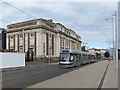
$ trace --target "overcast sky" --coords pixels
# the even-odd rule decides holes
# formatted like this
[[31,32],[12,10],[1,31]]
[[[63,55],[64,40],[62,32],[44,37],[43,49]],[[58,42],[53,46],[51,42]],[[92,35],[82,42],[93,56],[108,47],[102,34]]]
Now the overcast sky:
[[[105,18],[111,18],[114,13],[117,9],[118,7],[117,2],[100,2],[102,3],[94,2],[7,2],[10,4],[38,18],[51,19],[53,19],[53,22],[56,22],[61,23],[67,27],[68,29],[72,29],[80,36],[81,36],[83,44],[84,43],[88,43],[88,45],[86,46],[97,48],[110,48],[110,42],[112,46],[112,20],[105,20]],[[14,8],[9,6],[4,3],[2,3],[2,20],[4,20],[2,24],[2,27],[6,27],[9,24],[15,23],[28,20],[35,19],[22,13]],[[8,22],[5,22],[6,21]]]

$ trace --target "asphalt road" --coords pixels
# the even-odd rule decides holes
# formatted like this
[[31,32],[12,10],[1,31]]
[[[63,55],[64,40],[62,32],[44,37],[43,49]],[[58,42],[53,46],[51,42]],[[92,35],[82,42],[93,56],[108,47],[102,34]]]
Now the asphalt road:
[[3,86],[1,87],[6,88],[24,88],[40,82],[44,81],[49,79],[63,74],[79,68],[81,68],[85,66],[90,65],[90,64],[80,66],[80,67],[71,68],[65,69],[61,69],[58,64],[53,64],[49,65],[45,65],[39,66],[34,67],[26,68],[19,70],[7,71],[2,73],[2,84]]

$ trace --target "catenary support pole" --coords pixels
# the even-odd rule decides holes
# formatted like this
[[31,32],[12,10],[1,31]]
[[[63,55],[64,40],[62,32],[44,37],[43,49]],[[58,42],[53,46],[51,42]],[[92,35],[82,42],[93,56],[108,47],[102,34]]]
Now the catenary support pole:
[[112,16],[112,23],[113,35],[113,64],[115,61],[115,50],[114,41],[115,43],[114,38],[114,18]]
[[116,65],[115,69],[118,70],[118,35],[117,22],[117,11],[115,11],[115,31],[116,41],[115,39],[116,43]]
[[23,54],[24,52],[24,28],[23,30]]

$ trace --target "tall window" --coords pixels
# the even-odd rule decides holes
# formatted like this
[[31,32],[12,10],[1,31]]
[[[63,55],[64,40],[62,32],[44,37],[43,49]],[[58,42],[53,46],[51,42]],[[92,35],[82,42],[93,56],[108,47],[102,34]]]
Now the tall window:
[[69,40],[65,39],[65,47],[67,50],[68,46],[68,41]]
[[70,31],[69,34],[70,36]]
[[45,43],[43,43],[43,55],[45,55]]
[[31,37],[35,37],[34,36],[33,32],[32,34],[30,34]]
[[23,38],[23,35],[21,33],[20,38]]
[[12,39],[13,39],[13,36],[9,37]]

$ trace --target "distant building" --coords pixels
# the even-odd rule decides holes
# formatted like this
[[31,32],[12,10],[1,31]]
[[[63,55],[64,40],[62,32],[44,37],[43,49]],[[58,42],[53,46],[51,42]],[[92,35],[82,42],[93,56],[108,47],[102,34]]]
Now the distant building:
[[0,28],[0,52],[4,50],[5,48],[6,50],[6,30],[4,28]]
[[[26,54],[29,49],[33,49],[34,55],[34,57],[38,59],[42,57],[46,57],[44,58],[51,56],[49,57],[55,58],[59,57],[59,54],[61,50],[66,49],[72,49],[81,50],[81,37],[76,34],[73,30],[67,28],[63,25],[59,23],[54,23],[51,19],[49,20],[44,19],[40,18],[41,19],[37,19],[23,22],[12,24],[7,26],[7,33],[6,37],[7,39],[7,43],[6,45],[8,50],[15,52],[23,52],[23,40],[24,42],[24,51]],[[24,30],[24,41],[23,38],[23,28]]]
[[106,51],[106,49],[100,49],[92,48],[88,50],[88,52],[93,53],[97,53],[104,54]]

